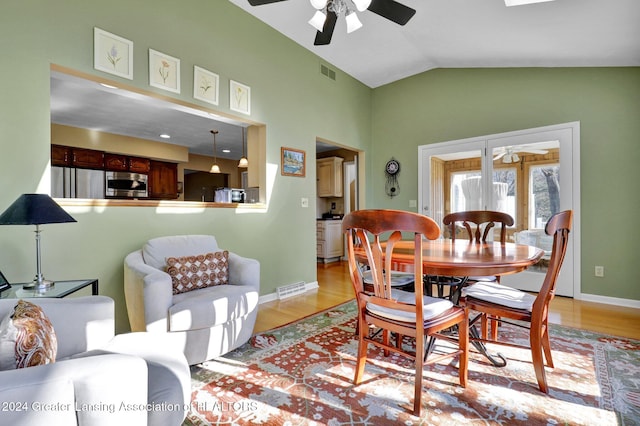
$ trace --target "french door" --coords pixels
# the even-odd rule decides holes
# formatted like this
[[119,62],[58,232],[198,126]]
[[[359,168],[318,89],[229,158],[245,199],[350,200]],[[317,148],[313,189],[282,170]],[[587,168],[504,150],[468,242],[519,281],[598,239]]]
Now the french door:
[[574,222],[567,253],[558,281],[556,294],[579,298],[580,291],[579,278],[579,122],[578,122],[419,146],[419,203],[422,213],[431,217],[440,225],[445,215],[452,212],[468,210],[495,210],[509,213],[514,219],[515,225],[508,230],[508,240],[515,242],[537,246],[545,250],[545,256],[537,265],[522,273],[502,277],[501,283],[529,291],[538,291],[542,282],[550,253],[552,238],[544,234],[544,228],[551,215],[563,210],[574,209]]

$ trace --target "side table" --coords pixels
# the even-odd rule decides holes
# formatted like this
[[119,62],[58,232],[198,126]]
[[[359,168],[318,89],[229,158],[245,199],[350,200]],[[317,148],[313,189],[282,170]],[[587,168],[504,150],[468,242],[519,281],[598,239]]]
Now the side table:
[[54,285],[46,289],[24,289],[23,286],[28,283],[19,283],[11,284],[11,288],[0,293],[0,298],[14,298],[18,299],[46,297],[47,298],[63,298],[86,287],[91,286],[92,291],[92,295],[98,295],[98,279],[83,279],[79,280],[71,280],[55,281]]

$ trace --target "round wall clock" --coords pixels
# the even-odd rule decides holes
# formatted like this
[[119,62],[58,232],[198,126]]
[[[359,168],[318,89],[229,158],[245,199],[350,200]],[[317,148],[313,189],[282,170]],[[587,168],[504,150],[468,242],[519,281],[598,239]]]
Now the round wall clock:
[[389,197],[397,196],[400,190],[397,178],[399,174],[400,170],[400,163],[392,157],[386,164],[385,169],[386,178],[385,191]]

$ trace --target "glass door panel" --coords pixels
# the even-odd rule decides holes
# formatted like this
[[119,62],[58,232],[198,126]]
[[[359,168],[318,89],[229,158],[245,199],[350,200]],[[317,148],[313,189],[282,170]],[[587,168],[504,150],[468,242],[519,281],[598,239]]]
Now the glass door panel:
[[[470,210],[495,210],[510,214],[514,219],[514,226],[507,230],[507,241],[537,246],[545,250],[545,258],[535,266],[522,273],[503,277],[502,282],[517,288],[530,291],[538,291],[546,272],[552,239],[544,233],[545,224],[554,213],[573,208],[575,213],[573,190],[577,176],[573,174],[573,127],[560,125],[483,137],[426,145],[420,148],[421,156],[419,171],[423,212],[441,225],[444,216],[451,212]],[[573,254],[568,253],[560,276],[556,295],[574,296]]]

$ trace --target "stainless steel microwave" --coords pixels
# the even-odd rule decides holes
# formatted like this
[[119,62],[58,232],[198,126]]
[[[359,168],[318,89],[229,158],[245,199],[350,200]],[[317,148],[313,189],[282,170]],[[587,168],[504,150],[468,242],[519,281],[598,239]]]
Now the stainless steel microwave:
[[148,198],[148,175],[128,172],[121,172],[107,171],[105,178],[106,185],[105,190],[105,197],[124,198]]

